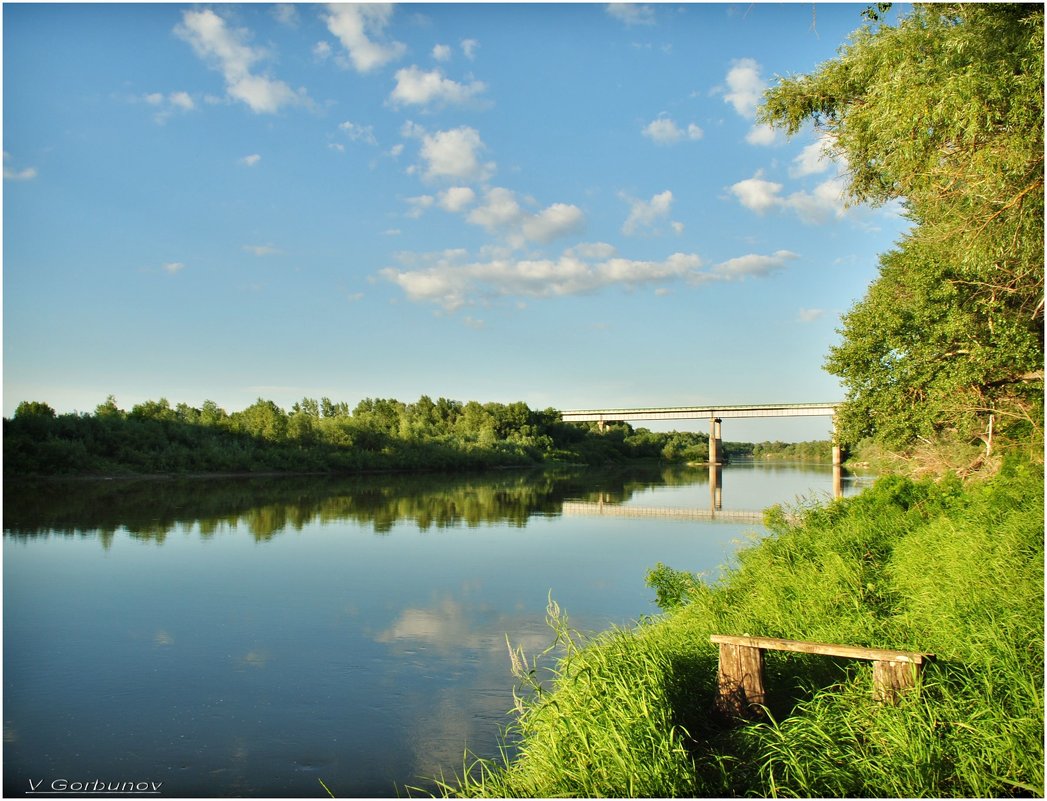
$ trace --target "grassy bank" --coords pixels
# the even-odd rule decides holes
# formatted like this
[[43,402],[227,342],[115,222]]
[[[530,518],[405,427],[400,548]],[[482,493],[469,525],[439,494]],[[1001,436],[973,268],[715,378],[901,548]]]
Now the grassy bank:
[[[770,537],[741,551],[732,569],[715,586],[660,565],[648,578],[667,614],[588,639],[571,631],[565,616],[551,604],[559,658],[550,674],[517,652],[512,658],[525,686],[509,739],[517,744],[513,761],[476,761],[444,788],[450,795],[499,797],[612,796],[1043,796],[1043,466],[1010,462],[993,480],[965,487],[956,480],[931,483],[888,476],[860,496],[806,511],[800,523],[789,525],[781,514],[769,513]],[[905,696],[897,707],[881,706],[871,699],[871,668],[868,663],[767,652],[768,720],[735,728],[719,725],[710,713],[715,690],[717,655],[710,633],[751,634],[933,652],[938,658],[926,669],[921,687]]]

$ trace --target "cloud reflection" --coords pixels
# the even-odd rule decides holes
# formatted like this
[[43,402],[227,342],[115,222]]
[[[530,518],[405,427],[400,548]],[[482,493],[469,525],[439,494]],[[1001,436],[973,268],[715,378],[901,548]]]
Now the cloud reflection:
[[434,598],[430,605],[403,608],[388,627],[373,635],[375,641],[412,655],[410,663],[430,677],[422,686],[414,686],[405,676],[397,679],[398,689],[409,694],[426,692],[425,702],[402,704],[401,709],[413,711],[408,728],[412,733],[409,743],[419,786],[427,784],[423,777],[452,779],[448,771],[462,773],[468,752],[475,750],[493,756],[491,745],[511,721],[513,679],[507,641],[532,656],[548,648],[554,636],[545,621],[545,607],[527,609],[517,605],[512,611],[499,613],[493,606],[473,600],[484,589],[469,581],[457,594],[445,593]]

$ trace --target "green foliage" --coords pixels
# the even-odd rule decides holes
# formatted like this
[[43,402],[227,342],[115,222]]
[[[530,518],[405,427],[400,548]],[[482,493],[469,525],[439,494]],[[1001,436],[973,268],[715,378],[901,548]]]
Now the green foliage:
[[4,469],[7,476],[216,472],[351,472],[365,470],[467,469],[555,462],[610,464],[638,457],[690,462],[707,458],[707,437],[691,433],[655,433],[621,424],[604,430],[561,422],[556,409],[532,410],[525,403],[467,403],[425,396],[410,405],[394,399],[366,398],[351,412],[345,403],[303,398],[287,413],[272,401],[260,398],[244,410],[230,414],[208,399],[199,409],[180,402],[174,409],[166,398],[141,403],[124,413],[111,395],[90,414],[57,415],[45,402],[22,402],[12,420],[4,420]]
[[700,591],[700,578],[694,574],[683,571],[676,570],[660,562],[646,574],[645,580],[646,585],[655,590],[656,595],[655,600],[656,605],[664,611],[671,611],[689,603],[692,597]]
[[[713,586],[660,564],[648,576],[670,614],[588,640],[567,631],[565,617],[553,609],[559,661],[544,684],[538,660],[528,663],[518,650],[511,661],[529,695],[521,700],[510,735],[519,739],[515,759],[478,761],[443,792],[464,796],[505,797],[701,796],[706,797],[947,797],[1042,796],[1044,784],[1043,478],[1040,466],[1012,460],[989,482],[965,486],[955,479],[935,483],[896,477],[883,478],[862,495],[801,511],[799,523],[772,514],[773,534],[741,551],[736,564]],[[897,707],[879,705],[871,697],[871,667],[861,662],[767,651],[768,719],[764,722],[723,729],[712,714],[718,655],[708,636],[714,633],[761,635],[931,652],[938,658],[925,669],[921,687],[903,696]]]
[[827,463],[831,462],[832,456],[832,442],[825,440],[819,440],[796,443],[785,443],[780,441],[756,443],[753,447],[752,454],[753,458],[759,460],[776,460]]
[[992,454],[995,440],[1043,438],[1043,6],[1039,4],[946,4],[918,5],[895,27],[875,23],[856,32],[837,57],[811,74],[783,79],[766,96],[761,119],[795,133],[810,120],[827,135],[833,153],[846,159],[852,200],[882,203],[900,198],[915,225],[896,249],[882,257],[880,275],[865,298],[844,318],[842,343],[830,350],[826,369],[842,378],[848,393],[838,429],[844,441],[854,443],[871,434],[893,449],[942,438],[983,443],[983,454]]
[[28,401],[22,401],[16,408],[14,417],[23,419],[33,417],[52,419],[56,416],[55,410],[47,404],[42,402]]

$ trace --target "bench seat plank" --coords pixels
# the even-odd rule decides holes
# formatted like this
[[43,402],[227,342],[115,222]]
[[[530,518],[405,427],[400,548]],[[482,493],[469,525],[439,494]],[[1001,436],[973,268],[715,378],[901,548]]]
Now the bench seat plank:
[[716,708],[722,714],[730,718],[759,717],[766,697],[763,654],[766,649],[868,660],[873,662],[873,695],[876,700],[891,704],[896,703],[900,693],[914,686],[925,663],[935,658],[933,654],[765,637],[713,635],[709,639],[719,645],[718,689]]
[[723,635],[711,635],[711,641],[715,643],[756,648],[852,658],[883,662],[909,663],[919,665],[932,658],[932,654],[824,643],[790,640],[776,638]]

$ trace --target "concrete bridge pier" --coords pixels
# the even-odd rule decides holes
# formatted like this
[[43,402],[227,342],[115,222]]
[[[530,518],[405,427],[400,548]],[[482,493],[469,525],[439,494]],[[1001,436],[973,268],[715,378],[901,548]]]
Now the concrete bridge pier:
[[722,510],[722,466],[714,463],[709,463],[710,498],[712,512]]
[[846,449],[841,443],[838,431],[837,419],[834,413],[832,420],[832,462],[833,466],[838,466],[842,465],[847,456]]
[[710,418],[709,455],[709,464],[723,464],[723,459],[721,429],[721,418]]

